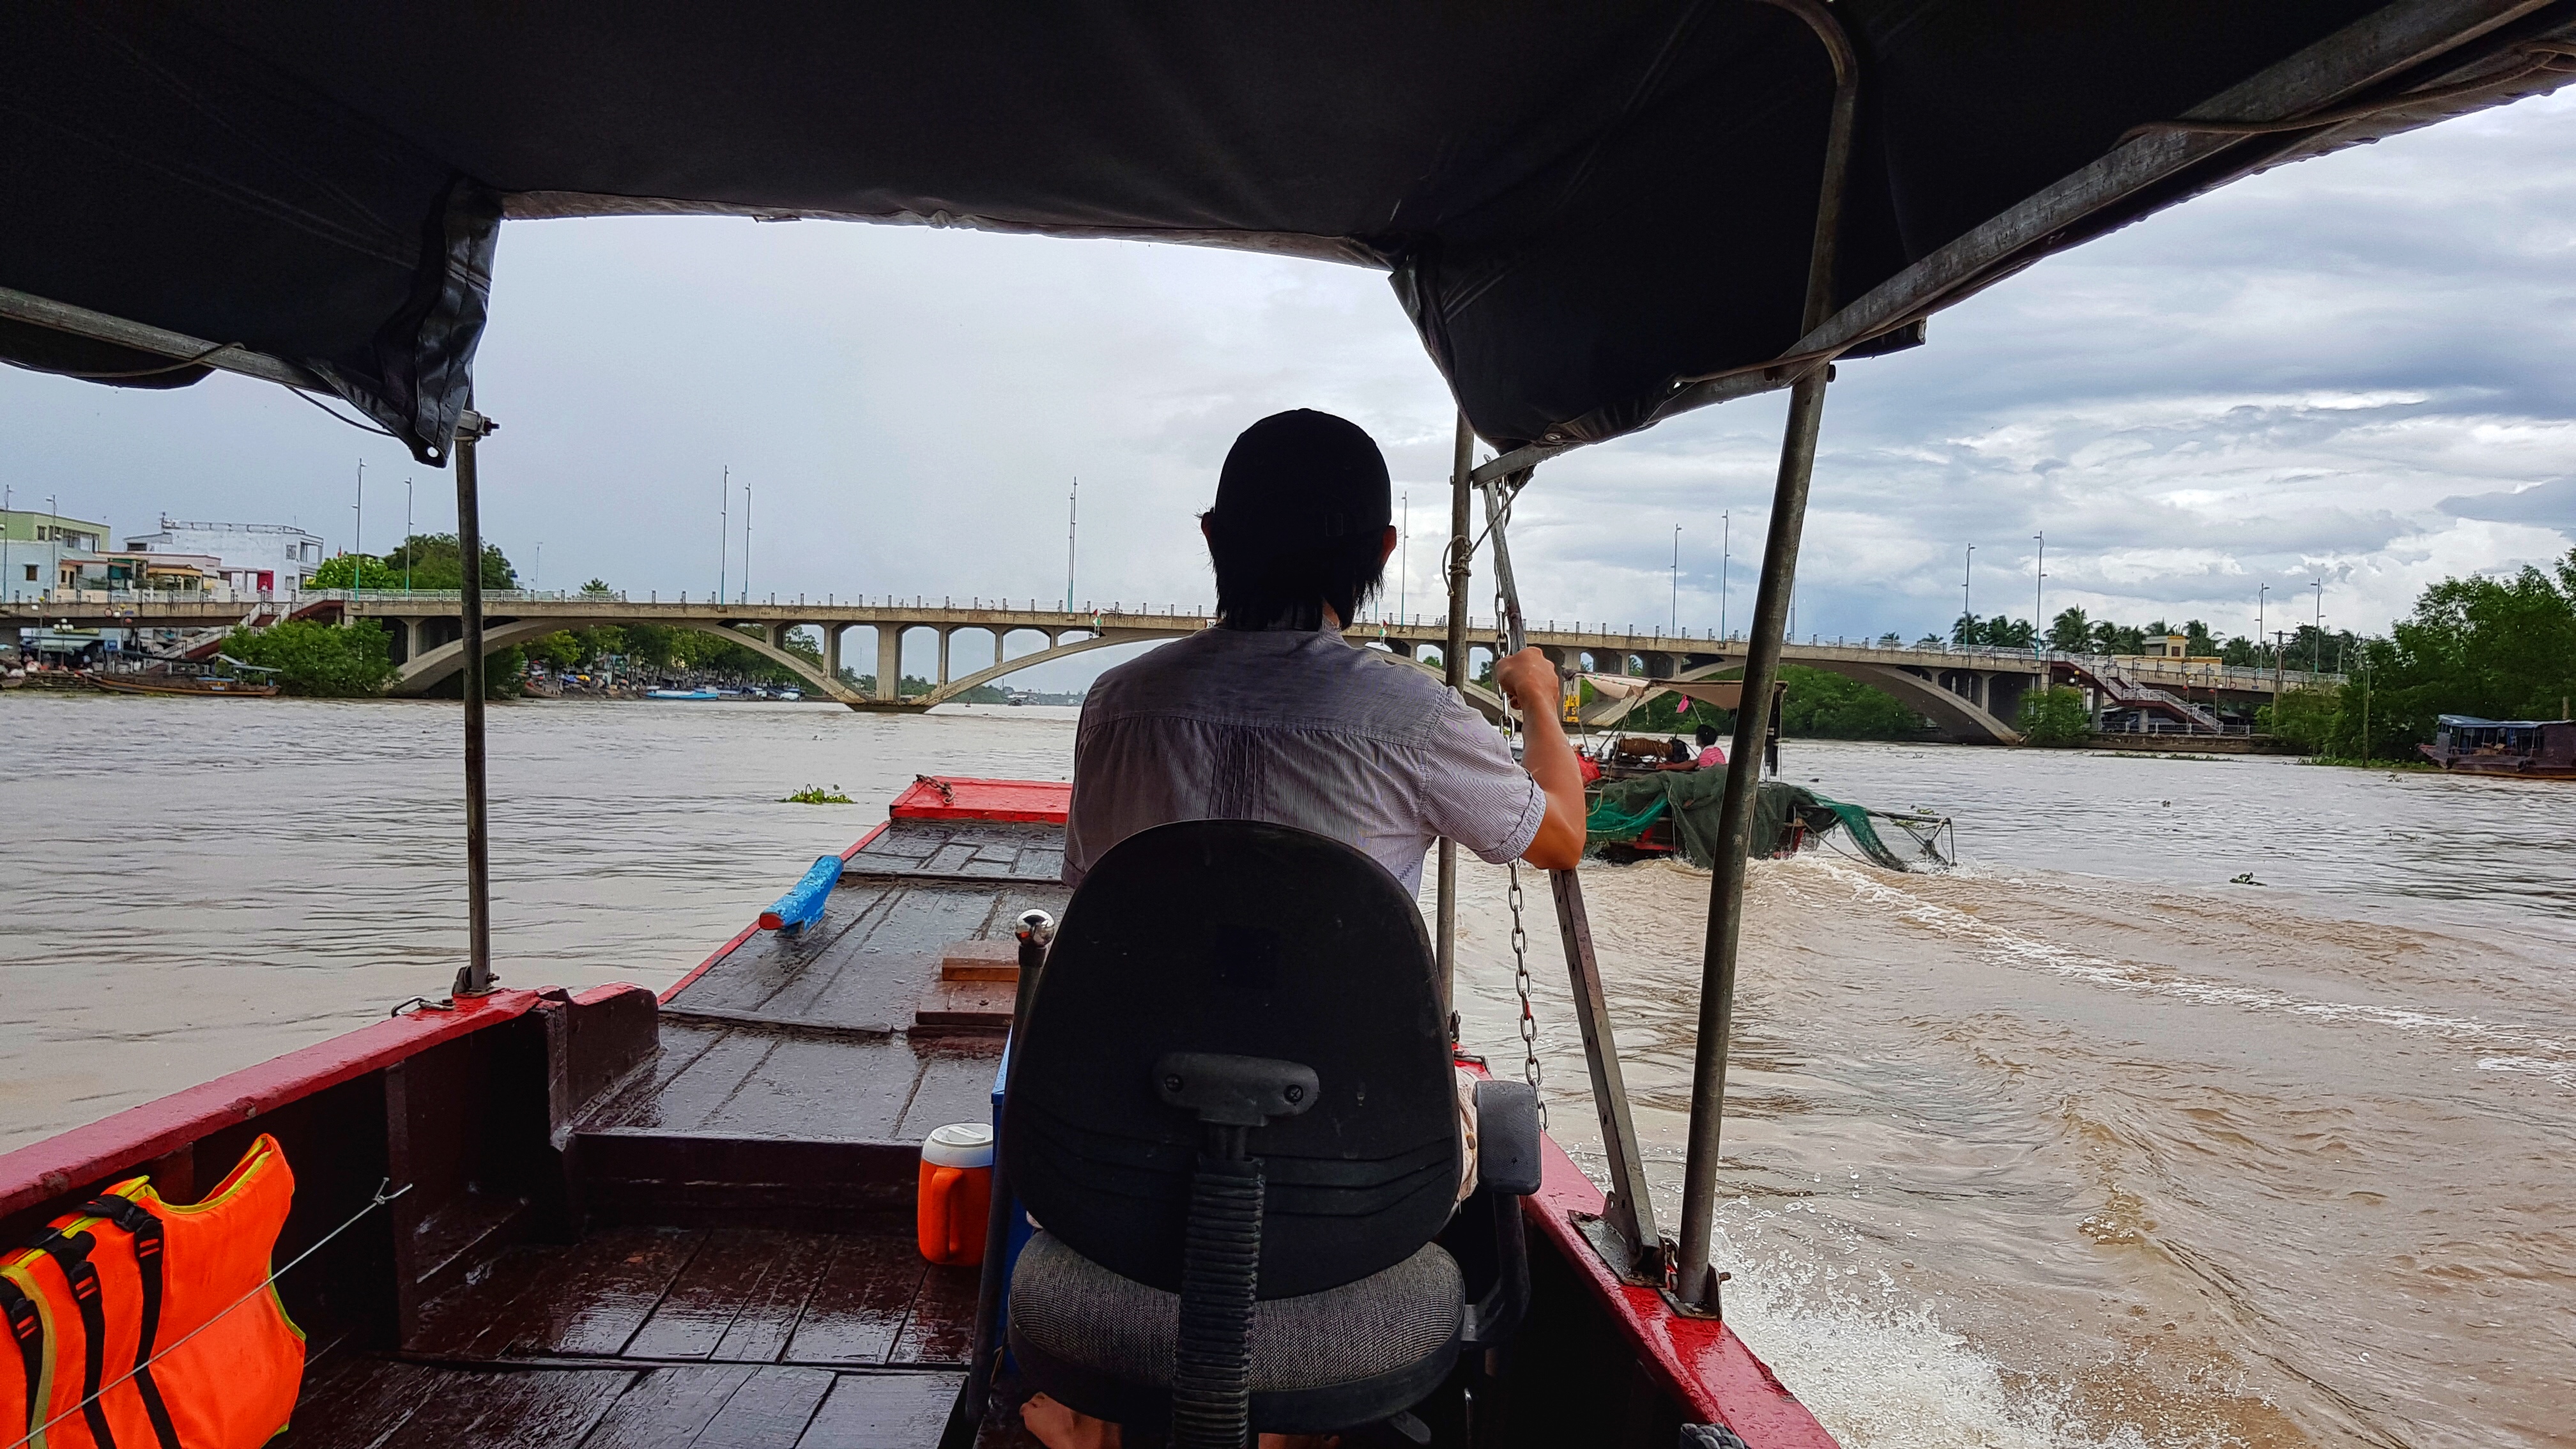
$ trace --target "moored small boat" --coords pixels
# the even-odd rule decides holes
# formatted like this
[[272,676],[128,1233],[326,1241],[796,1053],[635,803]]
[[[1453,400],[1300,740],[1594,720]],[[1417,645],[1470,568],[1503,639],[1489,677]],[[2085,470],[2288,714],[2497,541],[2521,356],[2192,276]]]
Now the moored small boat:
[[713,701],[722,697],[717,690],[711,688],[687,689],[654,689],[646,691],[644,697],[648,699],[671,701]]
[[214,676],[200,677],[173,675],[126,675],[91,672],[85,676],[93,686],[110,693],[181,697],[271,697],[281,692],[277,684]]
[[2440,714],[2435,741],[2417,746],[2422,755],[2448,772],[2534,779],[2576,779],[2576,720],[2532,721],[2496,721],[2472,716]]

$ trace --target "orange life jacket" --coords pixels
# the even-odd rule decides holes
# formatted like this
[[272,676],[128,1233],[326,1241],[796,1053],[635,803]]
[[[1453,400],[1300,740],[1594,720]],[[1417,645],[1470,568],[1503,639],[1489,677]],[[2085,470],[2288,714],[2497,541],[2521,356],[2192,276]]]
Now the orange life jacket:
[[0,1360],[0,1449],[88,1449],[256,1449],[286,1426],[300,1389],[305,1343],[268,1282],[275,1243],[292,1201],[293,1177],[276,1139],[263,1134],[213,1192],[191,1207],[165,1203],[145,1178],[129,1179],[54,1222],[32,1248],[0,1259],[0,1312],[18,1349],[16,1366]]

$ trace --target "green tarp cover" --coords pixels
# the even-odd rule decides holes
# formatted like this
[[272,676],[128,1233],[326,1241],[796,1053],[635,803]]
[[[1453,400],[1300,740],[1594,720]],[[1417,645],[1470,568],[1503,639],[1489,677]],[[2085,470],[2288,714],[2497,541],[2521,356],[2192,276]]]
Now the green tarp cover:
[[[1678,845],[1689,862],[1706,869],[1714,863],[1727,777],[1724,770],[1661,771],[1655,775],[1602,782],[1587,815],[1587,850],[1635,839],[1657,820],[1671,815]],[[1750,838],[1754,855],[1767,857],[1781,852],[1792,820],[1803,822],[1809,835],[1820,837],[1841,826],[1868,859],[1890,870],[1909,870],[1908,862],[1887,849],[1864,808],[1833,800],[1801,786],[1767,778],[1759,783]]]

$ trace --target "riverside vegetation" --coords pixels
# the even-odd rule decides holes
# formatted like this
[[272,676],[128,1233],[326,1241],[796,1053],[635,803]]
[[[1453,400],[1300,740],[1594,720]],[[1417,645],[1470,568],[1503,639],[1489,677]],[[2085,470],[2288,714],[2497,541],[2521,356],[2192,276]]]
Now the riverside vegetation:
[[2261,727],[2326,759],[2377,764],[2414,759],[2414,745],[2432,740],[2438,714],[2453,713],[2499,718],[2567,718],[2576,692],[2576,549],[2545,571],[2528,565],[2509,575],[2445,579],[2423,591],[2409,618],[2393,623],[2389,637],[2360,640],[2343,685],[2289,691],[2261,713]]

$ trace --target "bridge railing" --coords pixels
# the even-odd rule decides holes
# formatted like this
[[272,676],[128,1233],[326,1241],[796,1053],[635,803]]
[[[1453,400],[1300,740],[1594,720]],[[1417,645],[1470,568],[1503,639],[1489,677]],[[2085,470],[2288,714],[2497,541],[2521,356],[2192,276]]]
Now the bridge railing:
[[156,608],[191,604],[245,609],[295,603],[296,594],[272,591],[243,591],[225,587],[203,590],[57,589],[25,589],[0,591],[0,605],[40,609],[50,605],[93,609],[103,606],[115,608]]

